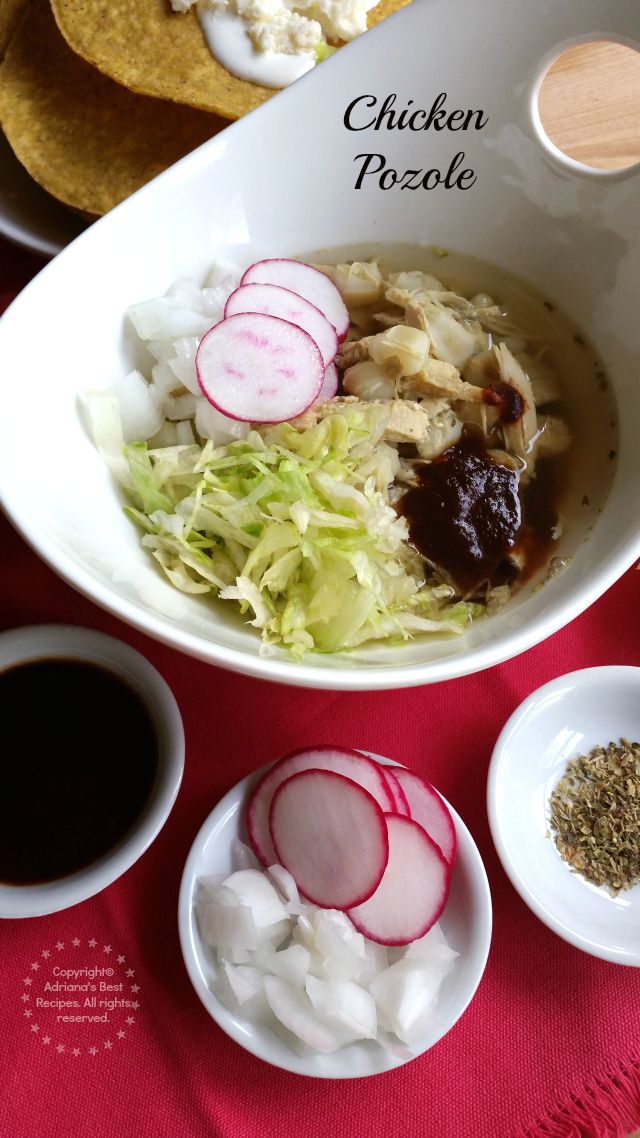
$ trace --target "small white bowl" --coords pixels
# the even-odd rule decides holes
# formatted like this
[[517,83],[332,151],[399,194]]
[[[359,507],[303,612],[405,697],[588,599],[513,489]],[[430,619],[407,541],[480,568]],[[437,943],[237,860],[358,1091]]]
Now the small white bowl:
[[618,743],[622,736],[632,741],[640,740],[640,667],[610,666],[583,670],[564,675],[538,689],[522,703],[506,723],[495,745],[489,772],[487,798],[490,827],[497,852],[512,883],[535,915],[558,935],[576,947],[608,961],[640,967],[640,886],[613,896],[572,871],[562,859],[548,833],[549,798],[570,760],[600,744]]
[[107,887],[133,865],[153,841],[166,821],[179,790],[184,766],[184,733],[179,709],[170,688],[153,666],[139,653],[123,642],[94,630],[73,626],[48,624],[18,628],[0,634],[0,673],[16,665],[43,659],[69,659],[91,663],[107,670],[125,682],[143,701],[157,732],[158,744],[158,768],[149,799],[133,827],[121,841],[99,859],[82,869],[61,879],[26,886],[0,885],[0,918],[34,917],[60,911],[87,899]]
[[[210,986],[216,975],[215,954],[201,939],[194,907],[198,879],[208,874],[228,874],[232,872],[232,847],[236,838],[247,841],[244,819],[245,806],[252,788],[268,767],[264,767],[233,787],[208,816],[195,839],[185,866],[180,890],[178,916],[181,947],[186,967],[195,990],[210,1015],[227,1034],[248,1051],[272,1065],[297,1074],[320,1078],[358,1078],[388,1071],[409,1061],[370,1041],[355,1042],[332,1054],[297,1055],[268,1026],[248,1022],[230,1012],[212,992]],[[473,997],[483,975],[491,941],[492,907],[489,886],[480,854],[467,828],[453,808],[449,806],[456,827],[457,853],[448,903],[439,922],[448,942],[460,955],[442,987],[431,1030],[415,1054],[422,1054],[446,1034],[462,1015]],[[388,759],[372,754],[379,762],[390,763]]]

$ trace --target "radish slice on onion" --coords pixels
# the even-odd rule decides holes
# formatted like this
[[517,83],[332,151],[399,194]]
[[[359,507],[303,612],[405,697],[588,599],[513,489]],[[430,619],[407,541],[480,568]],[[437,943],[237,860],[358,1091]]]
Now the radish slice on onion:
[[384,766],[383,770],[390,790],[394,799],[395,812],[404,816],[411,816],[407,799],[403,789],[394,772],[390,769]]
[[325,370],[320,351],[310,336],[300,328],[282,319],[257,313],[241,313],[225,319],[208,331],[202,338],[195,359],[198,382],[203,393],[211,404],[230,418],[251,422],[282,422],[296,417],[315,401],[324,380]]
[[425,935],[438,919],[448,899],[451,872],[438,846],[417,823],[406,817],[389,813],[385,817],[388,831],[389,855],[387,866],[379,886],[372,896],[356,907],[349,908],[347,912],[355,927],[371,940],[388,945],[405,945]]
[[385,816],[375,799],[362,787],[350,779],[332,771],[311,769],[298,772],[281,783],[272,800],[269,817],[272,840],[280,863],[289,870],[300,890],[313,904],[343,910],[366,901],[378,889],[387,865],[389,846]]
[[427,833],[439,847],[448,864],[452,865],[455,859],[456,847],[456,836],[454,824],[447,806],[434,788],[414,773],[403,767],[394,768],[394,774],[405,794],[408,804],[411,818],[424,828]]
[[350,325],[349,314],[340,293],[328,276],[308,264],[288,259],[266,259],[255,263],[247,269],[242,278],[241,285],[257,283],[277,285],[296,293],[318,308],[335,328],[339,341],[345,338]]
[[284,756],[264,774],[252,792],[247,807],[247,824],[250,843],[257,856],[266,868],[278,861],[271,838],[269,827],[269,812],[273,796],[279,785],[296,772],[309,769],[332,770],[349,778],[363,787],[371,794],[384,812],[394,811],[394,801],[382,767],[375,761],[359,752],[325,745],[319,745]]
[[290,322],[308,333],[319,348],[326,369],[332,362],[336,353],[338,344],[336,330],[319,309],[303,297],[285,288],[276,285],[255,283],[241,286],[230,295],[226,303],[224,314],[225,318],[242,313],[260,313],[273,316]]

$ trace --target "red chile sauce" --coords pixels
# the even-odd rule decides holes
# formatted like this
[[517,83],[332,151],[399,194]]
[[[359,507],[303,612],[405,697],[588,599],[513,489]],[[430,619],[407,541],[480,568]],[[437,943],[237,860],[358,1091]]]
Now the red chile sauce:
[[518,420],[523,413],[524,405],[522,397],[513,385],[503,382],[496,382],[483,390],[484,402],[499,408],[500,417],[503,422],[512,423]]
[[[549,555],[553,529],[557,521],[557,504],[562,482],[562,463],[557,459],[540,459],[536,465],[535,476],[522,491],[515,472],[492,461],[481,436],[468,434],[433,461],[416,467],[417,486],[407,491],[397,504],[398,512],[407,519],[411,541],[424,558],[452,583],[461,596],[471,596],[486,582],[496,585],[525,579],[541,566]],[[510,552],[516,552],[523,563],[519,571],[507,557]]]
[[158,766],[158,744],[154,727],[143,701],[126,683],[106,669],[80,660],[53,658],[19,664],[0,674],[0,714],[6,736],[0,760],[0,882],[11,885],[28,885],[60,879],[91,864],[114,847],[130,831],[150,797]]

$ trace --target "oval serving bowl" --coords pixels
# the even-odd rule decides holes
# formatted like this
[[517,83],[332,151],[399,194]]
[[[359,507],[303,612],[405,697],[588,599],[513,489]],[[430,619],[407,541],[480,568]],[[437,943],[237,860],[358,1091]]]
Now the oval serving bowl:
[[[102,219],[54,260],[23,292],[0,323],[3,413],[0,423],[0,489],[8,516],[41,556],[76,588],[139,629],[201,659],[252,675],[317,688],[369,690],[422,684],[470,673],[507,659],[549,636],[592,603],[640,554],[634,489],[640,478],[640,404],[634,392],[640,333],[635,300],[640,288],[640,199],[637,167],[620,173],[592,172],[561,156],[544,135],[537,115],[537,92],[546,70],[566,46],[598,37],[640,45],[640,11],[635,0],[581,0],[525,0],[507,8],[500,0],[437,0],[412,5],[340,52],[284,92],[194,152]],[[417,639],[400,647],[373,646],[350,654],[316,655],[299,664],[282,652],[262,653],[259,637],[227,606],[184,596],[163,579],[145,551],[79,415],[78,394],[87,387],[107,387],[137,363],[123,316],[129,303],[162,294],[179,274],[202,278],[214,257],[222,255],[247,263],[262,256],[304,255],[316,250],[367,250],[371,243],[449,248],[489,261],[529,282],[572,318],[594,343],[603,358],[620,413],[619,451],[614,485],[601,513],[576,520],[557,548],[571,563],[540,590],[525,588],[511,604],[458,639]],[[391,93],[397,108],[430,108],[444,94],[447,109],[482,110],[483,129],[386,130],[360,102],[345,127],[346,108],[365,95],[380,110]],[[355,188],[363,154],[378,153],[397,171],[437,168],[445,173],[458,152],[477,180],[466,188],[381,189],[373,176]]]

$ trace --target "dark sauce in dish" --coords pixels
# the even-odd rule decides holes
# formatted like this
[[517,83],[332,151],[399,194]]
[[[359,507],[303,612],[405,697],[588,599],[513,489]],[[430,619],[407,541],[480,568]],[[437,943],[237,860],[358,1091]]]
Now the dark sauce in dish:
[[0,759],[0,883],[24,886],[63,878],[95,862],[128,834],[150,797],[158,766],[158,744],[154,725],[141,698],[119,677],[102,667],[79,660],[56,658],[25,662],[0,673],[0,711],[5,740]]

